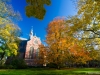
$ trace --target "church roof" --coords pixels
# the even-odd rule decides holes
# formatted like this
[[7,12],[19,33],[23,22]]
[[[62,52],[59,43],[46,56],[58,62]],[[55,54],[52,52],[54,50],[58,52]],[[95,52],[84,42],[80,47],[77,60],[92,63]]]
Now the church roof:
[[17,37],[21,40],[28,40],[28,39],[21,37]]

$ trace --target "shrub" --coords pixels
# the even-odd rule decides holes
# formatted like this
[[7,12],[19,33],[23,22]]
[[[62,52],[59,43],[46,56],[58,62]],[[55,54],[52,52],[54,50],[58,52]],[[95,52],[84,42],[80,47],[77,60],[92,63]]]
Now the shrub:
[[47,63],[47,67],[52,68],[57,68],[57,64],[53,63],[49,63],[48,65]]
[[16,69],[23,69],[27,68],[27,66],[24,60],[25,59],[23,59],[16,57],[14,58],[12,58],[6,62],[6,65],[10,66],[8,67],[11,68],[9,67]]

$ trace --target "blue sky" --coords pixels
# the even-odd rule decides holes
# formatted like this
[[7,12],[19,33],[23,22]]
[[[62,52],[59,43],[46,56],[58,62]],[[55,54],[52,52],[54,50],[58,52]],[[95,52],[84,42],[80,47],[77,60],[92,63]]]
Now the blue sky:
[[15,11],[19,11],[22,17],[22,21],[18,21],[17,24],[21,29],[23,33],[23,36],[20,36],[28,39],[29,38],[29,34],[32,27],[33,25],[33,34],[36,34],[39,38],[40,36],[41,41],[45,40],[46,32],[47,25],[56,17],[65,17],[69,15],[75,15],[77,11],[76,10],[74,5],[71,0],[51,0],[51,5],[49,6],[45,6],[45,7],[47,11],[43,20],[40,20],[33,17],[29,18],[25,15],[25,7],[27,4],[26,5],[26,0],[12,0],[11,3]]

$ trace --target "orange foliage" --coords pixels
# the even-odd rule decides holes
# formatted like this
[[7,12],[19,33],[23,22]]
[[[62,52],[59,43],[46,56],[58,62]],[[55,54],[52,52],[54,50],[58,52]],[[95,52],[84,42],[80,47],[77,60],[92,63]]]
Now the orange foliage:
[[64,19],[57,19],[53,20],[53,21],[49,23],[47,30],[46,42],[48,45],[49,51],[48,49],[47,56],[48,62],[51,63],[49,62],[56,63],[58,65],[62,64],[66,62],[66,59],[69,54],[69,47],[71,47],[76,39],[68,35],[68,34],[70,27],[71,26],[66,25],[66,23]]
[[45,64],[46,62],[46,57],[47,55],[46,54],[47,50],[46,52],[46,47],[44,45],[40,45],[39,48],[39,64]]
[[82,63],[86,64],[86,61],[88,61],[92,59],[89,55],[89,52],[85,50],[85,49],[81,47],[76,44],[70,48],[70,52],[74,57],[74,63]]
[[87,63],[85,62],[92,59],[90,58],[88,53],[83,47],[82,49],[82,45],[78,45],[80,44],[78,40],[79,39],[77,39],[70,35],[70,25],[67,24],[64,19],[54,19],[53,21],[49,23],[47,30],[46,42],[48,45],[47,56],[47,60],[49,64],[51,62],[56,64],[58,65],[63,64],[69,61],[71,56],[72,57],[75,59],[72,59],[72,62],[75,63]]

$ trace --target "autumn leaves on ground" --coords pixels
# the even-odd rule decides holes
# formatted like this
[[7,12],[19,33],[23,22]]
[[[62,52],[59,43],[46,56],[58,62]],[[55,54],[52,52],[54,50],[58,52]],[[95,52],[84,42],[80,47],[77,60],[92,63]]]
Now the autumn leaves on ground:
[[[77,7],[78,11],[77,15],[73,16],[69,16],[65,18],[56,18],[49,23],[46,29],[47,34],[46,37],[46,41],[45,39],[46,44],[45,47],[42,43],[39,48],[39,55],[38,55],[40,60],[36,61],[37,63],[41,64],[45,64],[49,67],[55,68],[59,69],[64,67],[68,67],[68,68],[72,67],[76,68],[77,67],[99,67],[100,69],[100,1],[98,0],[77,0]],[[20,14],[14,12],[12,8],[8,8],[10,7],[7,4],[6,0],[0,0],[0,63],[1,65],[5,65],[6,59],[7,57],[14,56],[18,54],[18,51],[19,41],[17,37],[21,36],[20,35],[20,29],[18,26],[14,25],[12,18],[20,19]],[[29,17],[31,15],[30,13]],[[10,9],[10,11],[8,10]]]

